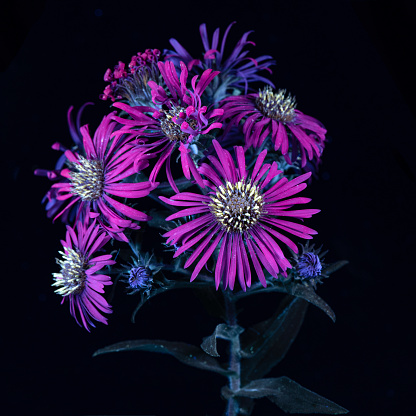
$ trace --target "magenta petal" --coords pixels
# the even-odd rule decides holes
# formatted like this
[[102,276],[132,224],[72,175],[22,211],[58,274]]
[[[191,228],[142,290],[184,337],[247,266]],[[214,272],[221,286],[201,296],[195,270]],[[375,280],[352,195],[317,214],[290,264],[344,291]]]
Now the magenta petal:
[[239,146],[234,146],[234,148],[238,164],[239,175],[239,179],[244,179],[247,177],[247,173],[245,167],[245,159],[243,147]]
[[168,181],[174,191],[178,194],[179,190],[174,181],[171,170],[171,159],[170,155],[167,159],[166,164],[166,173]]
[[210,197],[194,193],[188,192],[182,192],[172,196],[171,199],[176,201],[177,200],[194,201],[199,202],[203,201],[204,202],[210,203]]
[[[259,235],[255,232],[255,228],[253,228],[251,234],[255,242],[258,246],[261,251],[261,255],[260,256],[256,249],[256,251],[259,256],[259,257],[269,272],[273,275],[277,275],[279,272],[279,268],[272,253],[271,253],[269,249],[263,242]],[[265,262],[263,261],[263,257],[267,261]]]
[[203,163],[199,168],[199,170],[200,174],[205,176],[206,177],[217,187],[218,187],[222,185],[222,181],[212,167],[207,164],[208,163]]
[[267,150],[266,149],[262,151],[257,158],[254,168],[252,172],[252,178],[255,178],[258,174],[258,173],[262,166],[264,160],[267,154]]
[[212,224],[206,229],[202,231],[200,229],[198,235],[190,240],[189,240],[178,249],[175,253],[173,257],[174,258],[178,257],[181,254],[194,245],[200,240],[210,231],[211,231],[215,224]]
[[265,188],[270,182],[273,179],[281,173],[283,172],[279,170],[278,171],[278,166],[276,162],[274,161],[267,175],[261,184],[261,189]]
[[173,229],[164,234],[163,233],[163,237],[167,237],[180,238],[177,236],[181,236],[181,235],[193,230],[198,231],[200,226],[201,227],[208,222],[213,221],[213,219],[211,215],[204,215],[200,217],[192,220]]
[[254,244],[252,243],[250,239],[246,238],[246,241],[250,256],[254,266],[257,276],[264,287],[266,287],[267,283],[261,266],[258,259],[254,248]]
[[226,155],[225,151],[220,145],[217,140],[214,139],[212,143],[217,153],[223,169],[225,174],[224,176],[226,180],[231,181],[232,179],[232,175],[231,170],[235,168],[234,167],[229,165],[229,161]]
[[[296,244],[291,240],[277,231],[267,226],[266,226],[263,222],[262,227],[285,244],[296,253],[298,252],[298,248]],[[263,221],[268,222],[266,218],[263,218],[262,222]],[[308,235],[307,238],[309,237]]]
[[241,239],[240,246],[240,250],[243,268],[244,271],[245,281],[248,287],[252,286],[251,285],[251,272],[246,250],[244,245],[244,241],[242,240]]
[[229,266],[227,274],[228,276],[227,282],[230,289],[233,290],[234,286],[236,273],[237,253],[237,244],[234,240],[238,237],[234,234],[231,234],[229,244],[231,252],[232,253],[228,252],[228,256]]
[[205,248],[211,240],[214,235],[221,228],[217,225],[208,235],[204,240],[198,247],[191,255],[187,260],[185,263],[184,268],[188,267],[192,264]]
[[246,291],[245,275],[244,270],[244,265],[242,260],[241,249],[241,245],[245,246],[244,245],[240,234],[236,234],[235,236],[236,250],[236,259],[237,273],[240,285],[243,291]]
[[205,205],[204,206],[194,207],[196,208],[191,208],[179,211],[178,213],[173,214],[166,218],[167,221],[187,216],[194,215],[206,212],[209,212],[209,207]]
[[181,154],[181,160],[182,168],[184,175],[187,179],[190,179],[190,174],[189,161],[187,157],[186,157],[189,150],[185,147],[183,143],[181,143],[179,147],[179,150]]
[[112,206],[118,211],[124,215],[135,220],[142,221],[147,221],[151,218],[150,217],[142,212],[130,207],[115,200],[104,194],[104,199]]
[[228,237],[227,233],[224,233],[224,237],[221,246],[220,244],[220,249],[215,270],[215,280],[216,290],[218,290],[221,279],[224,273],[225,268],[224,253],[225,249],[227,246],[228,241]]
[[205,252],[205,253],[201,259],[197,264],[191,276],[190,282],[191,281],[193,281],[197,276],[202,268],[206,263],[216,248],[218,244],[224,233],[224,230],[217,235],[215,239],[209,247]]
[[159,200],[160,199],[164,202],[170,205],[177,206],[192,206],[199,205],[201,204],[193,201],[184,201],[172,200],[168,198],[161,196],[159,196]]

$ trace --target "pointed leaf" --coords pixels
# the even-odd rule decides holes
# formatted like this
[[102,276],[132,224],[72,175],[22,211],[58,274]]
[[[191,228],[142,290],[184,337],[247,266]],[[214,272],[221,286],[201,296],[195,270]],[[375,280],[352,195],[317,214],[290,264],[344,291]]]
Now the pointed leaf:
[[331,274],[349,263],[347,260],[343,260],[334,263],[328,264],[322,271],[322,275],[326,276],[327,277]]
[[302,298],[318,307],[323,311],[330,317],[333,322],[335,322],[336,318],[335,314],[328,304],[319,296],[316,293],[314,289],[310,286],[304,286],[299,284],[295,286],[292,295]]
[[316,293],[313,287],[297,283],[292,284],[288,284],[284,286],[276,284],[276,285],[270,287],[259,289],[258,293],[273,292],[277,292],[286,293],[306,300],[319,308],[323,311],[330,317],[334,323],[336,319],[335,314],[328,304],[320,297]]
[[222,323],[222,324],[217,325],[214,332],[211,336],[205,337],[200,347],[208,354],[215,357],[219,357],[220,356],[217,351],[217,338],[229,340],[239,336],[244,330],[244,329],[238,326],[232,327]]
[[242,357],[246,359],[241,362],[242,378],[247,382],[252,379],[262,377],[266,374],[283,359],[296,337],[299,331],[304,319],[308,305],[304,300],[296,297],[288,297],[283,300],[284,307],[282,311],[278,310],[273,317],[246,330],[241,339],[242,349]]
[[348,410],[325,398],[303,387],[286,376],[277,378],[261,379],[253,381],[238,391],[234,396],[239,396],[253,398],[257,398],[266,397],[287,413],[320,414],[331,414],[335,415],[348,413]]
[[126,351],[142,351],[157,352],[171,355],[183,363],[193,367],[218,373],[227,377],[234,374],[234,373],[223,368],[217,360],[207,355],[197,347],[193,345],[181,342],[176,342],[161,340],[134,340],[116,343],[98,350],[93,355],[94,357],[100,355],[108,353]]

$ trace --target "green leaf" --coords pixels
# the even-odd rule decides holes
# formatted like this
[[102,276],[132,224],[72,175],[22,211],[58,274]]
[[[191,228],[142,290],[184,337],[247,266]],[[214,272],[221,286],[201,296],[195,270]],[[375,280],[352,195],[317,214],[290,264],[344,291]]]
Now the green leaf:
[[214,358],[207,355],[197,347],[193,345],[181,342],[176,342],[161,340],[133,340],[116,343],[98,350],[93,355],[93,357],[104,354],[109,353],[127,351],[145,351],[162,353],[171,355],[184,364],[204,370],[212,371],[227,377],[233,375],[234,373],[223,368],[219,362]]
[[289,296],[282,301],[283,305],[272,317],[247,329],[241,337],[242,355],[244,359],[241,363],[242,378],[247,382],[252,379],[262,377],[266,374],[283,359],[296,337],[299,331],[304,319],[308,305],[303,299],[295,297]]
[[[348,413],[348,410],[325,398],[303,387],[286,376],[277,378],[259,379],[251,382],[234,394],[234,396],[253,398],[251,399],[266,397],[287,413],[320,414],[329,414],[336,415]],[[230,394],[229,390],[222,388],[225,395]]]

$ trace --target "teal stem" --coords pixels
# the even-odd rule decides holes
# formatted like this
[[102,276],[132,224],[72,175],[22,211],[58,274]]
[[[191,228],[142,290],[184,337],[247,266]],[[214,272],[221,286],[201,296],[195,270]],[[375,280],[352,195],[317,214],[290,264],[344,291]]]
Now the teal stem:
[[[223,292],[225,305],[226,317],[226,322],[228,326],[235,329],[235,331],[231,331],[235,334],[230,340],[229,361],[229,368],[233,373],[233,375],[228,377],[229,381],[229,387],[231,392],[235,393],[239,391],[241,386],[241,356],[240,337],[237,322],[237,315],[235,302],[236,300],[230,291]],[[239,413],[239,406],[238,397],[233,396],[228,399],[225,414],[225,416],[237,416]]]

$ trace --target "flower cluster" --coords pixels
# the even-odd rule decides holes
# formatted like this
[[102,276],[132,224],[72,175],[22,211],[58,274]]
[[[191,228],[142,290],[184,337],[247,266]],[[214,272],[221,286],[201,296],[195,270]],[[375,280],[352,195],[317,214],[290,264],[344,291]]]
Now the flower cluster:
[[220,48],[219,46],[220,36],[220,29],[216,28],[210,43],[205,23],[200,25],[200,33],[204,50],[203,59],[194,59],[181,44],[175,39],[170,39],[170,43],[174,49],[165,51],[165,55],[178,67],[180,62],[184,62],[187,66],[189,70],[197,74],[201,71],[208,69],[214,69],[220,72],[219,78],[208,90],[208,99],[212,102],[219,102],[227,96],[236,92],[240,93],[242,89],[246,95],[251,88],[250,84],[254,82],[262,82],[273,87],[274,85],[270,80],[260,74],[265,70],[270,73],[272,73],[269,67],[276,63],[271,56],[266,55],[255,58],[247,57],[249,51],[243,49],[248,45],[255,45],[255,43],[247,40],[250,32],[246,32],[238,42],[229,56],[225,56],[225,48],[227,37],[231,28],[236,22],[232,22],[227,28],[222,39]]
[[143,53],[139,52],[132,57],[128,67],[121,61],[116,65],[112,72],[109,67],[104,75],[104,81],[109,82],[100,96],[100,99],[105,100],[109,99],[113,102],[117,100],[125,100],[133,105],[145,105],[151,101],[150,91],[147,85],[149,80],[158,80],[159,74],[156,65],[161,55],[160,51],[156,49],[148,49]]
[[[293,96],[282,88],[275,90],[272,81],[264,76],[275,63],[271,56],[249,57],[249,31],[244,34],[228,55],[224,52],[232,22],[221,37],[217,28],[210,41],[205,24],[199,26],[203,48],[201,59],[192,57],[178,41],[171,39],[172,50],[149,49],[132,57],[128,66],[121,61],[112,69],[107,69],[103,78],[107,84],[100,98],[109,101],[113,108],[103,119],[94,133],[80,122],[82,107],[75,123],[70,109],[68,116],[72,148],[56,142],[52,147],[63,152],[53,170],[36,169],[35,173],[49,178],[53,183],[45,198],[48,217],[59,218],[68,226],[61,260],[57,260],[61,272],[53,274],[56,292],[69,300],[71,315],[88,330],[95,321],[106,323],[103,313],[111,313],[111,308],[103,296],[103,287],[112,283],[111,276],[117,270],[111,254],[105,254],[104,247],[109,240],[116,248],[126,243],[132,260],[123,275],[131,294],[142,293],[151,298],[155,286],[154,275],[160,272],[169,274],[172,279],[164,287],[174,287],[174,282],[182,282],[180,275],[186,275],[191,282],[199,276],[203,282],[225,290],[248,291],[256,278],[264,287],[293,270],[297,280],[316,279],[322,268],[318,257],[310,253],[299,254],[294,264],[289,261],[287,253],[300,253],[295,238],[310,240],[317,232],[302,223],[320,210],[299,207],[310,202],[309,198],[298,195],[305,187],[320,160],[325,144],[326,130],[320,122],[298,110]],[[165,259],[154,261],[131,243],[141,239],[148,252],[161,252],[164,245],[173,246],[174,254],[164,251]],[[149,227],[164,229],[162,242]],[[107,266],[107,274],[96,273]]]

